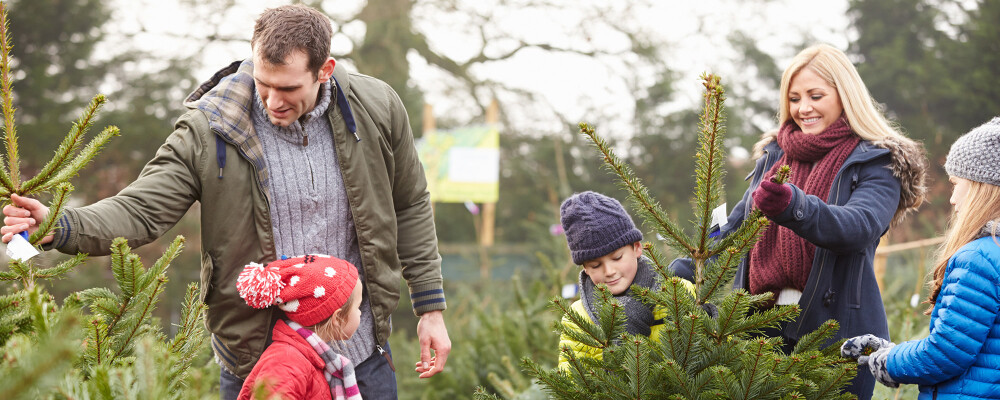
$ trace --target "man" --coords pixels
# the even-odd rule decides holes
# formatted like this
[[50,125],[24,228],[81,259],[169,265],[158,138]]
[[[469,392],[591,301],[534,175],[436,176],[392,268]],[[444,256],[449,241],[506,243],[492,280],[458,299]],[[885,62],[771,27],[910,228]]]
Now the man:
[[[337,345],[355,363],[359,386],[365,399],[396,398],[395,376],[388,344],[391,312],[397,307],[399,277],[406,278],[415,314],[420,316],[417,331],[421,345],[421,360],[416,369],[424,379],[443,370],[451,345],[442,316],[445,305],[435,231],[423,170],[418,160],[404,107],[395,92],[384,81],[348,72],[329,57],[332,29],[328,18],[316,10],[298,4],[266,10],[257,20],[251,43],[253,59],[232,63],[192,93],[184,104],[190,109],[175,123],[175,130],[135,181],[117,195],[85,207],[65,211],[54,234],[42,240],[46,247],[69,253],[108,254],[112,238],[125,237],[133,247],[153,241],[173,226],[196,200],[201,203],[202,254],[201,295],[209,307],[206,320],[215,357],[222,367],[221,388],[223,399],[235,399],[240,387],[266,346],[279,311],[250,309],[236,292],[237,275],[248,262],[266,263],[284,255],[323,253],[345,259],[357,266],[364,285],[361,323],[354,337]],[[22,230],[33,232],[48,215],[48,208],[33,199],[11,195],[12,204],[4,207],[3,242]]]

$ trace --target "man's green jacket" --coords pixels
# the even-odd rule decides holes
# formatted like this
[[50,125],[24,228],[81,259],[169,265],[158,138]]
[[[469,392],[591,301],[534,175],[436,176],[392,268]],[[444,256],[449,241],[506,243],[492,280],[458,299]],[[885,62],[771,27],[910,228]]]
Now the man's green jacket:
[[[277,259],[269,210],[269,176],[249,112],[255,95],[252,61],[233,62],[193,92],[184,104],[190,109],[175,122],[175,129],[134,182],[114,196],[85,207],[65,211],[51,246],[65,253],[108,254],[113,238],[125,237],[133,248],[156,240],[177,222],[195,202],[200,202],[202,242],[201,297],[209,307],[206,320],[216,358],[223,367],[244,379],[265,348],[273,324],[281,313],[273,308],[258,310],[250,308],[237,293],[235,280],[248,262],[266,263]],[[335,67],[329,115],[343,180],[355,224],[365,279],[375,319],[377,343],[386,343],[390,332],[389,317],[398,304],[400,277],[406,279],[416,315],[445,308],[436,235],[424,171],[418,159],[405,109],[396,93],[384,82],[359,74],[349,73],[339,65]]]

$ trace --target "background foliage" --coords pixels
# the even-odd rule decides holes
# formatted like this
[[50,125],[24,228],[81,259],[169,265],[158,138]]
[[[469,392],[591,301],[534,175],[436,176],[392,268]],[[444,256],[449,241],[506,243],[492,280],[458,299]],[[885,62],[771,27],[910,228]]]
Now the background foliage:
[[[471,373],[462,354],[490,357],[476,347],[501,333],[494,325],[473,322],[473,316],[514,324],[523,322],[501,304],[515,304],[508,280],[517,270],[525,298],[542,299],[539,281],[550,291],[575,280],[561,238],[548,230],[558,222],[558,203],[574,191],[593,190],[624,198],[612,179],[588,155],[587,145],[573,134],[576,120],[556,110],[546,95],[524,89],[524,84],[490,75],[499,63],[525,55],[554,54],[601,62],[631,89],[618,109],[582,98],[577,111],[611,134],[607,140],[632,166],[667,212],[681,220],[692,219],[687,202],[694,177],[689,167],[694,151],[697,115],[694,104],[684,107],[684,90],[696,83],[676,81],[684,58],[673,52],[684,44],[656,38],[645,25],[629,23],[651,3],[630,0],[603,7],[550,0],[500,1],[487,8],[459,0],[371,0],[356,9],[344,9],[339,2],[303,1],[330,13],[338,33],[334,56],[356,69],[389,82],[405,100],[415,132],[420,136],[424,97],[411,72],[417,68],[429,69],[456,104],[437,116],[439,129],[483,121],[487,100],[497,98],[501,105],[501,196],[497,208],[497,246],[489,250],[493,267],[488,281],[480,281],[475,243],[472,216],[460,204],[437,205],[436,217],[451,311],[446,314],[455,349],[449,374]],[[117,192],[135,177],[171,129],[185,95],[203,78],[204,61],[221,43],[247,46],[248,32],[229,32],[225,20],[241,10],[239,0],[178,0],[176,6],[201,17],[191,28],[171,31],[170,38],[183,40],[174,52],[140,46],[157,40],[143,24],[114,18],[122,7],[152,7],[152,1],[86,0],[12,0],[8,5],[12,13],[18,124],[22,130],[24,173],[30,177],[51,155],[67,127],[95,92],[110,99],[97,126],[118,125],[123,132],[79,178],[70,204],[86,204]],[[873,95],[909,135],[924,142],[934,167],[931,202],[889,234],[893,243],[939,235],[950,212],[942,164],[949,145],[961,134],[1000,111],[1000,62],[999,2],[982,0],[848,0],[847,50]],[[730,80],[729,122],[731,158],[725,196],[732,205],[745,189],[742,178],[750,169],[736,150],[749,148],[762,131],[775,128],[776,89],[784,61],[816,37],[807,31],[798,44],[777,48],[751,31],[729,31],[726,51],[739,73]],[[909,294],[922,289],[921,259],[915,251],[891,256],[885,296],[894,340],[920,335],[927,323],[909,303]],[[155,313],[170,336],[180,318],[180,302],[187,283],[198,281],[200,242],[196,206],[165,238],[184,235],[189,244],[166,273],[170,281],[163,296],[170,301]],[[48,288],[57,299],[84,288],[107,286],[112,277],[106,260],[96,259]],[[510,15],[517,11],[552,16],[553,22],[589,28],[547,35],[509,30]],[[416,382],[402,371],[399,384],[414,393],[482,386],[504,393],[482,376]],[[411,334],[415,321],[404,300],[394,318],[393,348],[402,366],[412,362]],[[431,40],[432,29],[447,26],[468,43],[469,52],[456,57]],[[512,358],[551,348],[543,342],[557,339],[550,329],[521,325],[539,345],[510,345]],[[156,258],[170,245],[165,239],[135,250],[145,258]],[[542,281],[543,258],[564,273],[558,281]],[[704,34],[728,28],[708,18],[698,21]],[[38,257],[41,264],[53,266],[66,258],[50,252]],[[624,111],[628,125],[603,125],[601,121],[618,120]],[[589,36],[615,37],[613,49]],[[592,84],[595,97],[607,93],[597,78]],[[778,1],[756,0],[745,3],[767,8]],[[464,24],[441,24],[442,15],[460,19]],[[723,1],[711,4],[722,9],[737,6]],[[500,358],[485,364],[502,368]]]

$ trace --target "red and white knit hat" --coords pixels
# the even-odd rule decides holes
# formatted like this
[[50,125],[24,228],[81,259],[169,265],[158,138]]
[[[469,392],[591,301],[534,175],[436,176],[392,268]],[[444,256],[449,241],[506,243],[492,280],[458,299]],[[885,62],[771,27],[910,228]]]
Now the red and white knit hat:
[[356,267],[347,261],[326,255],[315,254],[278,260],[265,265],[250,262],[239,275],[236,289],[249,306],[260,309],[275,305],[285,312],[289,319],[306,327],[314,325],[326,319],[347,302],[357,282],[358,274]]

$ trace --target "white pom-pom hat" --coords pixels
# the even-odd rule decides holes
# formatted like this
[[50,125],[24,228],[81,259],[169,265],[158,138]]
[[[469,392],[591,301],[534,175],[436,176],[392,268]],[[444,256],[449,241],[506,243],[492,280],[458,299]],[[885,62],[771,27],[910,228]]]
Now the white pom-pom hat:
[[307,255],[274,261],[265,266],[257,263],[249,263],[240,274],[237,281],[238,292],[248,305],[255,308],[264,308],[275,305],[282,309],[289,319],[304,326],[312,326],[328,318],[348,301],[353,290],[358,281],[358,272],[355,266],[344,260],[325,255]]

